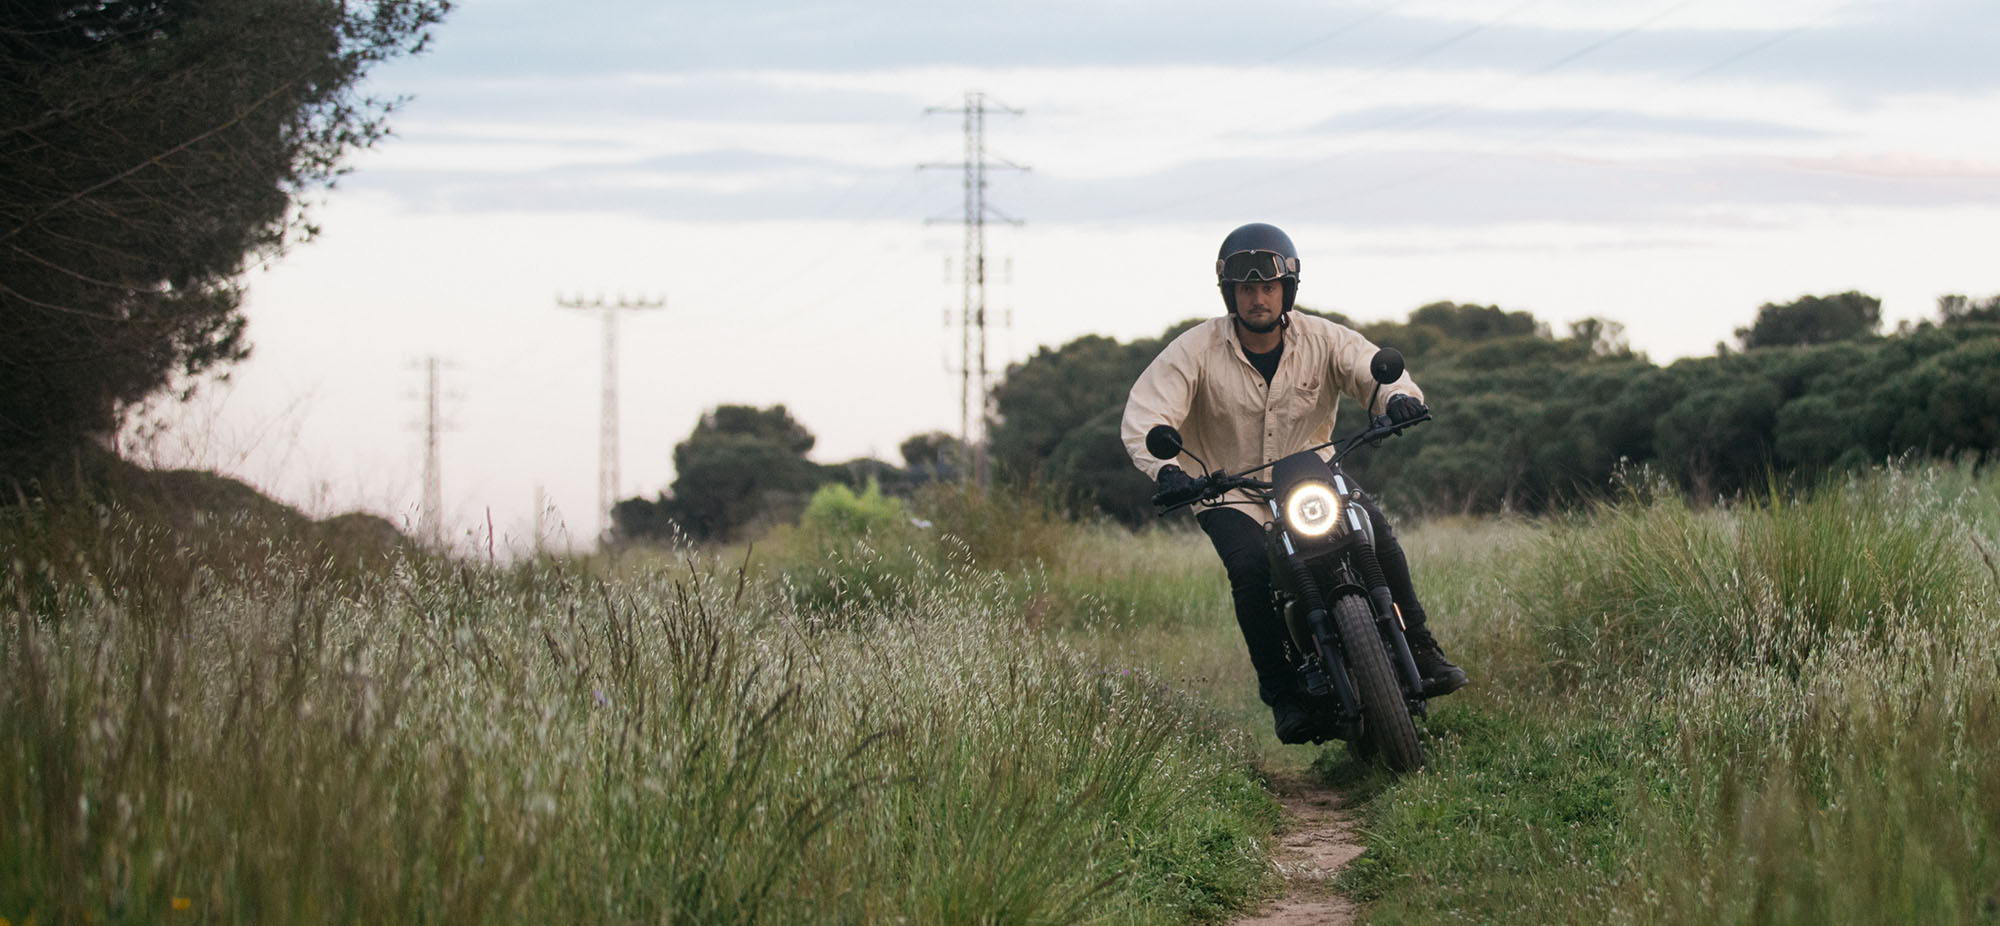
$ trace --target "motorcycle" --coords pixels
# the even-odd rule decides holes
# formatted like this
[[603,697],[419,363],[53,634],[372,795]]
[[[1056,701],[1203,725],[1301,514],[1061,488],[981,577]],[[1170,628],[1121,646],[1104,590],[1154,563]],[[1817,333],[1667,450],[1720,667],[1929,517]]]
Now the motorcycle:
[[[1164,491],[1153,500],[1161,515],[1196,504],[1208,507],[1247,502],[1218,500],[1238,489],[1254,504],[1268,505],[1273,521],[1265,528],[1274,599],[1289,631],[1299,696],[1314,723],[1310,741],[1344,740],[1356,759],[1380,754],[1392,770],[1409,773],[1425,765],[1414,719],[1425,715],[1426,693],[1375,551],[1372,522],[1357,502],[1362,489],[1339,466],[1341,459],[1360,446],[1376,444],[1431,417],[1428,413],[1398,424],[1385,415],[1375,416],[1365,428],[1238,474],[1208,470],[1207,464],[1188,454],[1205,472],[1185,489]],[[1401,378],[1405,362],[1400,352],[1385,347],[1371,359],[1371,374],[1378,384],[1368,407],[1373,408],[1382,387]],[[1174,460],[1185,452],[1178,430],[1162,423],[1147,433],[1146,450],[1158,459]],[[1330,459],[1322,459],[1319,450],[1336,447]],[[1268,480],[1252,476],[1269,469]]]

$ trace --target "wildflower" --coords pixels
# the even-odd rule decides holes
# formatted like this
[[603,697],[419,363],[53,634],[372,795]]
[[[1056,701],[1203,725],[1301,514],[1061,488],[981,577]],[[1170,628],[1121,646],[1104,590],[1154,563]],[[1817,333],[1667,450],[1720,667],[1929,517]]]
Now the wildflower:
[[192,904],[191,898],[179,896],[175,896],[171,898],[171,906],[174,911],[181,912],[186,912],[191,910]]

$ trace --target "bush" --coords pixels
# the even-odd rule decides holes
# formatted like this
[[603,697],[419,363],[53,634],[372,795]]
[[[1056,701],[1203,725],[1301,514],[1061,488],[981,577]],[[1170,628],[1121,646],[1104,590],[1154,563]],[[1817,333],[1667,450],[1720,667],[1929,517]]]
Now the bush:
[[801,524],[809,530],[832,536],[856,537],[900,531],[909,524],[909,516],[899,499],[883,495],[878,482],[871,478],[862,493],[858,495],[845,485],[833,483],[823,486],[813,495],[801,517]]

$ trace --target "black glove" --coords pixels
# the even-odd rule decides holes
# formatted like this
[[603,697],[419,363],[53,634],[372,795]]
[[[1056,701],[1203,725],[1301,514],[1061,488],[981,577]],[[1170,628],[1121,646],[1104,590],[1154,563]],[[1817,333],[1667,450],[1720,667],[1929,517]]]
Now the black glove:
[[1196,480],[1187,474],[1176,465],[1169,464],[1160,471],[1156,479],[1157,489],[1150,501],[1157,507],[1167,507],[1198,498],[1201,492]]
[[1401,425],[1428,414],[1429,410],[1424,403],[1411,395],[1400,393],[1391,397],[1387,402],[1386,411],[1393,424]]

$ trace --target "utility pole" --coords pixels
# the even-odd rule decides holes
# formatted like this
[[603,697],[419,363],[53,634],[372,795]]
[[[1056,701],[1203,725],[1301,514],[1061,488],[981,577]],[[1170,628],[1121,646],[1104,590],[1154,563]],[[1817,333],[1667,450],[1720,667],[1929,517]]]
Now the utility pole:
[[[990,467],[985,427],[988,416],[989,373],[987,362],[987,338],[985,248],[985,225],[989,216],[1004,223],[1018,225],[1021,221],[1004,216],[985,202],[986,171],[993,166],[1025,171],[1026,167],[1005,161],[989,162],[984,141],[985,115],[990,112],[1020,115],[1022,111],[989,101],[982,92],[968,91],[960,108],[930,107],[925,113],[952,112],[963,114],[965,139],[963,161],[958,164],[921,164],[922,169],[957,168],[963,171],[964,206],[960,221],[966,228],[962,263],[961,362],[961,439],[974,456],[971,477],[982,492],[990,485]],[[973,392],[973,375],[977,373],[977,392]]]
[[620,311],[659,309],[665,306],[664,298],[649,300],[642,298],[628,299],[621,294],[615,302],[607,302],[601,295],[593,299],[557,297],[557,305],[565,308],[599,311],[603,327],[602,391],[600,429],[599,503],[599,540],[606,538],[611,527],[611,512],[620,490],[617,348],[617,318]]
[[422,364],[426,382],[424,399],[425,405],[423,483],[419,514],[418,535],[423,542],[435,549],[443,546],[440,436],[446,426],[441,413],[440,369],[444,362],[435,354],[425,356]]

